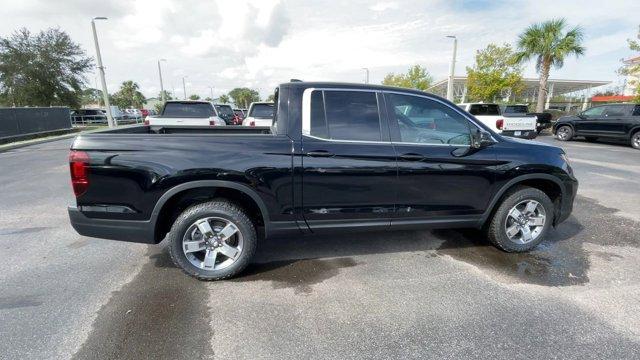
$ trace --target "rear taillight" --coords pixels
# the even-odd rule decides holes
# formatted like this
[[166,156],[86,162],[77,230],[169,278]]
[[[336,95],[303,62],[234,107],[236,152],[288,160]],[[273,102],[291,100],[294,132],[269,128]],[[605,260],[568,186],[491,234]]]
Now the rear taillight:
[[79,197],[87,191],[89,184],[89,162],[90,158],[86,152],[72,150],[69,155],[70,171],[73,189],[76,197]]
[[216,125],[215,120],[210,120],[209,123],[210,126],[215,126]]
[[502,130],[504,125],[504,120],[502,119],[497,119],[496,122],[496,128],[500,130]]
[[250,121],[249,126],[254,126],[255,128],[256,124],[255,126],[255,121]]

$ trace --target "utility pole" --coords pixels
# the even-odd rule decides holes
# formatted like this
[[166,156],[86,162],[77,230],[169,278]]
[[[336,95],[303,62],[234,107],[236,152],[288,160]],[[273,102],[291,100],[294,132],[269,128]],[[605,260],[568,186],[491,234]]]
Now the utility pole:
[[214,97],[214,93],[213,88],[215,87],[209,86],[209,87],[211,94],[211,98],[213,102]]
[[95,20],[107,20],[107,17],[94,17],[91,22],[97,58],[98,68],[100,72],[103,96],[107,117],[107,121],[110,128],[116,126],[112,115],[108,96],[108,92],[105,77],[104,67],[102,62],[96,29],[95,24]]
[[166,59],[159,59],[157,63],[158,65],[159,76],[161,93],[161,99],[162,103],[165,103],[166,102],[164,89],[163,86],[163,81],[162,77],[161,64],[159,64],[163,61],[166,62]]
[[365,70],[365,84],[368,84],[369,82],[369,69],[365,67],[361,69]]
[[455,71],[455,67],[457,48],[457,39],[455,35],[450,35],[446,37],[454,39],[453,44],[453,49],[452,60],[450,66],[450,71],[447,86],[447,94],[446,98],[450,101],[454,101],[453,87],[454,75]]
[[184,96],[184,100],[188,99],[187,98],[186,87],[185,82],[185,78],[188,76],[183,76],[185,77],[182,77],[183,88]]

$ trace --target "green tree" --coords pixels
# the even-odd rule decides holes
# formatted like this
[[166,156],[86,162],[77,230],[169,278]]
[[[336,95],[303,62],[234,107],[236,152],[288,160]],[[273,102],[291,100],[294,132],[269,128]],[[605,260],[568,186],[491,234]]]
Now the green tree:
[[200,100],[200,96],[196,94],[193,94],[189,96],[189,100]]
[[504,90],[509,90],[513,96],[522,91],[524,87],[522,79],[522,68],[516,60],[512,48],[508,43],[501,46],[494,44],[490,44],[484,49],[478,50],[475,57],[475,63],[473,67],[467,67],[467,96],[472,101],[494,101],[495,98],[501,95]]
[[165,99],[166,100],[173,100],[173,94],[170,92],[166,90],[161,91],[163,92],[159,92],[157,98],[160,100],[162,100],[162,94],[164,91]]
[[81,105],[84,106],[93,104],[97,104],[100,106],[104,106],[104,101],[101,90],[93,88],[88,88],[81,91]]
[[82,96],[82,88],[86,81],[85,73],[93,68],[93,59],[88,57],[80,45],[72,41],[68,34],[61,30],[54,28],[32,35],[25,27],[4,38],[0,38],[0,102],[17,106],[41,106],[64,105],[72,107],[79,107]]
[[[640,76],[640,63],[632,63],[628,61],[623,61],[623,65],[618,71],[619,74],[624,76],[635,75],[636,79]],[[637,40],[631,39],[627,39],[628,44],[631,51],[638,52],[640,51],[640,27],[638,33],[636,36]],[[628,85],[635,86],[635,95],[634,102],[640,102],[640,84],[638,80],[628,80]]]
[[414,65],[408,69],[407,74],[398,74],[390,73],[386,75],[382,82],[383,85],[394,86],[399,87],[416,89],[421,90],[425,90],[430,87],[433,82],[433,78],[425,68],[418,65]]
[[223,104],[227,104],[230,103],[230,97],[228,95],[224,94],[218,98],[218,102]]
[[536,58],[536,69],[540,76],[536,112],[540,112],[544,111],[544,105],[548,90],[547,85],[550,72],[552,66],[557,69],[563,67],[565,58],[572,55],[577,56],[584,55],[585,49],[582,45],[583,41],[583,30],[579,27],[574,27],[567,30],[566,19],[560,18],[534,24],[528,27],[524,32],[520,34],[517,43],[518,52],[516,54],[517,61],[521,63]]
[[117,105],[120,109],[135,108],[142,108],[145,101],[145,97],[139,90],[139,85],[131,80],[129,80],[122,83],[120,89],[113,96],[113,105]]
[[258,91],[252,89],[246,88],[235,88],[228,93],[229,97],[233,100],[234,104],[239,107],[246,108],[253,102],[260,101],[260,97]]
[[210,102],[213,102],[213,99],[211,97],[207,97],[203,100]]

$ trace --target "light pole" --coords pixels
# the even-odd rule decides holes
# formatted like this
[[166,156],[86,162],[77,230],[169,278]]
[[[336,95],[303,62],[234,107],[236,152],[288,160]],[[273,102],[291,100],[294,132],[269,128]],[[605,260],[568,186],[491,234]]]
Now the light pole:
[[363,68],[361,69],[365,70],[365,84],[368,84],[369,82],[369,69],[367,68]]
[[453,51],[452,60],[450,66],[450,71],[447,86],[447,94],[446,98],[450,101],[454,101],[453,96],[454,98],[453,91],[453,83],[454,79],[455,67],[457,48],[457,39],[455,35],[450,35],[446,37],[454,39],[453,44]]
[[110,128],[116,126],[112,115],[109,101],[108,96],[108,92],[105,77],[104,67],[102,63],[101,55],[98,40],[95,24],[95,20],[107,20],[107,17],[94,17],[91,21],[96,52],[97,58],[98,68],[100,72],[103,96],[104,101],[107,115],[107,121]]
[[161,67],[161,62],[166,62],[166,59],[159,59],[158,62],[158,67],[160,84],[161,94],[161,99],[162,103],[165,103],[166,99],[165,98],[165,94],[163,86],[162,74]]
[[214,87],[210,86],[209,87],[211,94],[211,98],[213,102],[214,96],[214,90],[213,92]]
[[187,98],[186,87],[185,82],[185,78],[189,76],[183,76],[182,78],[183,88],[184,96],[184,100],[188,99]]

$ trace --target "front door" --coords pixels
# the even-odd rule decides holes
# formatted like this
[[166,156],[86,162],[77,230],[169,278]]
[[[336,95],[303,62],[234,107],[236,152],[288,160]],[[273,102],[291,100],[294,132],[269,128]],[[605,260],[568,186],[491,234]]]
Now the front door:
[[396,93],[385,93],[391,136],[398,158],[397,215],[391,224],[414,224],[450,219],[475,221],[485,210],[493,193],[494,176],[496,165],[496,155],[491,146],[479,150],[470,148],[471,130],[479,129],[462,112],[437,99],[419,95]]
[[395,195],[394,190],[397,172],[395,154],[389,139],[388,127],[381,115],[381,95],[373,91],[361,91],[345,89],[307,89],[303,96],[303,117],[302,160],[303,169],[302,202],[304,218],[311,230],[315,232],[336,227],[360,227],[383,228],[388,227],[394,208]]

